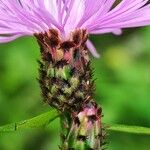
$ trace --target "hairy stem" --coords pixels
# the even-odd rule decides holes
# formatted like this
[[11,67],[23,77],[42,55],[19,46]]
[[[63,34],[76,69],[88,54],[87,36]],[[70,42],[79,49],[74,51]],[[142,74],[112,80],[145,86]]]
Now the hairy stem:
[[39,34],[35,34],[41,49],[42,60],[40,62],[40,76],[39,80],[43,96],[45,101],[52,107],[54,107],[62,113],[61,120],[63,131],[61,136],[62,138],[62,143],[61,150],[102,150],[102,140],[103,138],[101,122],[101,109],[96,103],[93,98],[94,88],[94,83],[92,79],[92,71],[90,66],[90,62],[86,45],[86,43],[88,36],[86,30],[77,30],[70,34],[70,38],[66,41],[62,38],[58,31],[54,30],[49,30],[49,32]]

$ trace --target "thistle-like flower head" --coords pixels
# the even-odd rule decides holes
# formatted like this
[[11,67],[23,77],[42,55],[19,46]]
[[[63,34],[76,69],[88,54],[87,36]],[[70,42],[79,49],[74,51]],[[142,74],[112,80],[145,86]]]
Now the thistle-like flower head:
[[[77,29],[86,29],[89,34],[100,34],[107,33],[111,32],[115,34],[121,34],[121,29],[126,28],[132,27],[145,26],[150,25],[150,4],[147,2],[150,0],[122,0],[118,2],[117,0],[0,0],[0,43],[8,42],[13,40],[19,37],[28,35],[32,36],[36,33],[46,32],[50,29],[57,29],[61,34],[63,39],[68,39],[70,32],[71,32]],[[93,55],[99,57],[94,47],[90,41],[87,41],[87,45],[89,49],[93,54]]]

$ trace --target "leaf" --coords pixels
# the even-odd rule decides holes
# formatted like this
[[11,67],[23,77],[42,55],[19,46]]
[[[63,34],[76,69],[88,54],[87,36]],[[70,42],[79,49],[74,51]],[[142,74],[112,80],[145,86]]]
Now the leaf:
[[117,125],[111,125],[111,126],[107,128],[107,130],[121,132],[131,133],[136,134],[141,134],[150,135],[150,128],[146,127],[135,126],[123,125],[115,124]]
[[[9,124],[4,126],[0,127],[0,133],[4,132],[8,132],[22,130],[34,129],[43,128],[50,124],[50,123],[60,115],[57,110],[54,109],[50,110],[50,111],[33,118],[16,123]],[[133,126],[123,125],[116,124],[105,128],[110,131],[112,131],[123,132],[137,134],[141,134],[150,135],[150,128],[145,127]]]
[[59,114],[57,110],[53,109],[50,111],[45,113],[31,119],[26,120],[19,122],[10,124],[0,127],[0,132],[8,132],[21,130],[34,129],[42,128],[49,124],[55,119],[59,116]]

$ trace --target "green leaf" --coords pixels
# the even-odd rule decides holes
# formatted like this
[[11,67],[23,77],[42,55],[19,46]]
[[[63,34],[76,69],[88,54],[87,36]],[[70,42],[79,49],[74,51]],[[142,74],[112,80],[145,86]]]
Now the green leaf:
[[[8,132],[22,130],[34,129],[43,128],[50,124],[53,120],[60,116],[60,115],[57,110],[54,109],[50,110],[50,111],[33,118],[19,122],[10,124],[0,127],[0,133],[4,132]],[[123,132],[137,134],[141,134],[150,135],[150,128],[145,127],[133,126],[123,125],[115,124],[117,125],[112,125],[108,127],[107,126],[107,130],[112,131]]]
[[0,127],[0,132],[8,132],[22,130],[35,129],[42,128],[46,126],[51,123],[54,119],[56,119],[59,115],[58,111],[54,109],[53,109],[50,111],[45,113],[31,119],[26,120],[19,122],[10,124]]
[[150,135],[150,128],[146,127],[135,126],[123,125],[115,124],[117,125],[111,125],[111,126],[107,128],[107,130],[121,132],[131,133],[136,134],[141,134]]

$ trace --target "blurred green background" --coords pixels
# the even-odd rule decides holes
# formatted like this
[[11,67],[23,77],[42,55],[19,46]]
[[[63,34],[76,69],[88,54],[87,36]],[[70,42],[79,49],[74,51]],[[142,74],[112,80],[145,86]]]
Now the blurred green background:
[[[116,123],[141,126],[150,127],[150,28],[146,27],[141,29],[135,29],[127,30],[120,36],[115,36],[110,34],[98,36],[92,36],[90,37],[96,46],[98,51],[101,55],[101,59],[96,59],[91,56],[92,64],[95,69],[96,87],[95,99],[96,99],[98,103],[102,105],[104,114],[103,121],[108,124]],[[24,37],[10,43],[0,45],[0,125],[4,125],[10,123],[23,120],[40,114],[49,110],[49,106],[43,103],[40,94],[39,86],[36,78],[38,77],[38,65],[37,61],[40,57],[38,46],[35,39],[31,37]],[[49,126],[48,130],[16,132],[14,133],[0,133],[0,150],[58,150],[59,140],[59,133],[60,129],[59,124],[59,119],[57,119]],[[123,133],[110,132],[108,150],[150,150],[150,136],[135,135]]]

